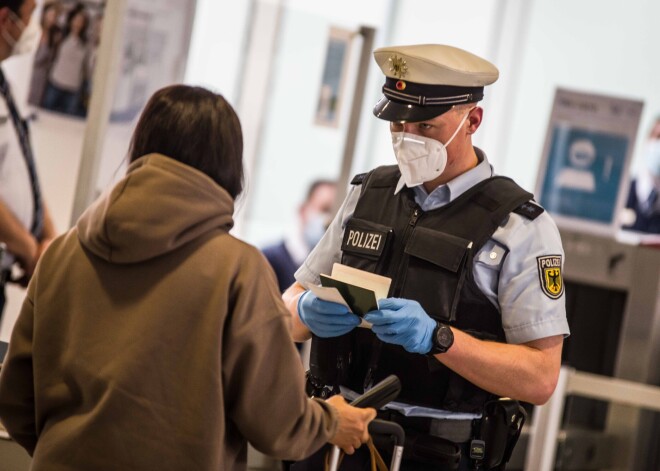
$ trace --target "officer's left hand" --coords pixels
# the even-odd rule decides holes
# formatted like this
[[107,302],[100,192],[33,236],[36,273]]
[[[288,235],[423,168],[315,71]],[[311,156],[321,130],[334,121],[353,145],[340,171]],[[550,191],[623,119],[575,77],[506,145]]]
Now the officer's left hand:
[[432,334],[437,324],[424,310],[417,301],[397,298],[379,299],[379,310],[368,312],[363,318],[372,325],[372,330],[383,342],[400,345],[408,352],[424,354],[428,353],[432,347]]

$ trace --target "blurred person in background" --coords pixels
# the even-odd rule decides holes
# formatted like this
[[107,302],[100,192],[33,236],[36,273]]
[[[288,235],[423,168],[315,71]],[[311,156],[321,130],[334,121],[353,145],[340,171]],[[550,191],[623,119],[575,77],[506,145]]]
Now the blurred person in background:
[[660,234],[660,200],[658,196],[660,192],[660,115],[654,121],[643,150],[644,167],[632,181],[627,200],[626,207],[634,212],[634,221],[623,228],[641,232]]
[[318,244],[334,216],[333,211],[336,194],[336,183],[330,180],[320,179],[315,181],[309,186],[305,200],[298,209],[298,220],[295,229],[291,230],[284,239],[272,245],[263,248],[263,252],[275,272],[281,293],[295,282],[294,274],[313,248]]
[[82,103],[82,90],[87,70],[87,62],[89,58],[87,31],[89,24],[89,19],[85,6],[79,3],[74,6],[67,15],[67,20],[62,41],[58,49],[48,80],[44,102],[44,107],[51,110],[75,116],[85,116],[86,112]]
[[[294,274],[321,239],[334,216],[333,211],[336,194],[336,183],[330,180],[318,179],[309,186],[305,200],[298,209],[298,218],[296,226],[290,230],[283,240],[261,249],[276,274],[279,288],[282,293],[295,282]],[[296,347],[306,356],[303,350],[303,343],[296,341]]]
[[49,74],[54,61],[59,44],[62,38],[62,32],[57,23],[61,8],[60,2],[52,1],[44,5],[41,15],[41,24],[42,32],[38,47],[35,54],[28,98],[28,103],[35,106],[42,106],[44,95],[48,81]]

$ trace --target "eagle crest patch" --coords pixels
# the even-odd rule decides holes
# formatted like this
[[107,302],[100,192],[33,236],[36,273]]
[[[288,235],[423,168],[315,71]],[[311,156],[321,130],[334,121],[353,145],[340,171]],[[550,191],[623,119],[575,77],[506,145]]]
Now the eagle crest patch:
[[547,256],[537,257],[537,262],[541,287],[543,292],[552,299],[558,299],[563,293],[564,287],[561,270],[562,270],[562,257],[559,255],[551,255]]

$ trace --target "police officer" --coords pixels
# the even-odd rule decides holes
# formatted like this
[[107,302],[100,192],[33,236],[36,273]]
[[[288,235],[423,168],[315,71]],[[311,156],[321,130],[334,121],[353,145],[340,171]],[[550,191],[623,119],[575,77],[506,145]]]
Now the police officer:
[[[383,96],[373,109],[375,116],[389,122],[397,165],[380,167],[354,178],[348,195],[324,237],[296,273],[296,281],[283,295],[293,318],[294,337],[298,342],[310,337],[350,339],[349,363],[339,377],[342,387],[359,393],[390,373],[398,375],[403,384],[399,401],[424,407],[423,420],[402,410],[386,418],[402,422],[408,434],[420,433],[457,443],[461,452],[460,469],[472,469],[484,465],[469,450],[486,403],[500,396],[536,404],[544,404],[555,389],[560,366],[563,340],[569,333],[565,310],[562,275],[563,251],[557,227],[545,211],[532,201],[533,197],[509,179],[496,176],[483,150],[473,146],[471,139],[482,123],[483,109],[477,103],[483,98],[484,86],[497,81],[498,71],[489,61],[452,46],[426,44],[375,49],[374,57],[385,76]],[[356,328],[361,320],[339,304],[323,301],[302,287],[307,283],[319,284],[319,274],[330,273],[336,261],[393,278],[389,298],[379,301],[379,309],[365,315],[372,329]],[[412,460],[405,460],[403,469],[455,469]],[[365,246],[355,242],[371,236],[382,243]]]

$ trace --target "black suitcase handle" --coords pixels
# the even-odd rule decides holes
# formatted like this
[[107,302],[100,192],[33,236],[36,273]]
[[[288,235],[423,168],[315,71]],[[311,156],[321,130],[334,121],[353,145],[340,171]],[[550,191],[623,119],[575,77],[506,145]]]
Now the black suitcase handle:
[[377,409],[381,408],[398,396],[401,390],[401,383],[399,379],[396,375],[391,375],[378,383],[368,391],[355,399],[350,404],[351,406],[363,408],[370,407]]
[[405,438],[405,433],[402,427],[397,423],[380,419],[374,419],[368,426],[369,433],[372,435],[381,435],[389,437],[394,437],[395,441],[395,446],[403,445]]
[[[376,409],[380,409],[388,403],[397,397],[401,390],[401,384],[399,378],[395,375],[390,375],[363,394],[355,399],[349,404],[352,406],[362,408],[372,407]],[[335,471],[339,468],[339,462],[340,450],[338,446],[333,446],[329,461],[328,470]],[[402,447],[402,443],[400,443],[400,448],[397,454],[400,458]],[[398,465],[392,469],[398,469]]]

